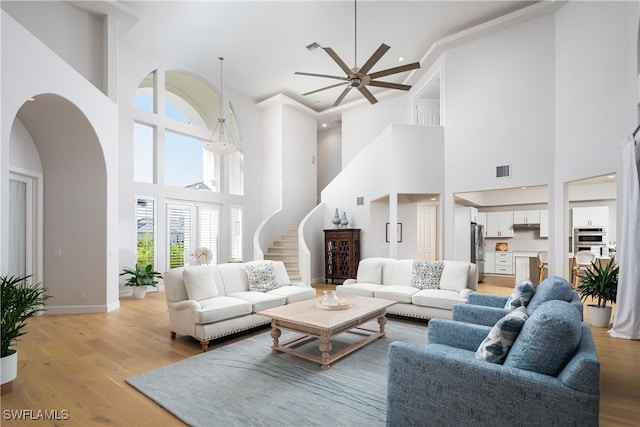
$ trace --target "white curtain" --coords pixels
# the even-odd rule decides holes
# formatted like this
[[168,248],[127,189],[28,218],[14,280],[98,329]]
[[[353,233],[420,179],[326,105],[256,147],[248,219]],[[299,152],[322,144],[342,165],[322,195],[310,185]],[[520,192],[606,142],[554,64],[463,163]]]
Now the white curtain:
[[639,169],[640,149],[633,136],[628,136],[622,144],[622,152],[623,158],[622,173],[621,228],[619,234],[620,238],[616,248],[616,254],[617,262],[620,266],[617,299],[613,327],[609,332],[611,336],[628,339],[640,339],[640,176]]

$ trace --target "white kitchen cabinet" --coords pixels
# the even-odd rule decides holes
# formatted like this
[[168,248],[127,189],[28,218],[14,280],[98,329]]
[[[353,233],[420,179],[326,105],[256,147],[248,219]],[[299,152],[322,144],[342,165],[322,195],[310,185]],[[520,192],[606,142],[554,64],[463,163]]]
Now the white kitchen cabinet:
[[513,252],[495,252],[495,274],[513,274]]
[[609,212],[608,207],[604,206],[598,207],[580,207],[572,209],[572,223],[574,228],[579,227],[607,227],[609,224]]
[[540,237],[543,238],[548,238],[549,236],[549,229],[548,214],[548,210],[541,210],[540,213]]
[[507,274],[509,275],[514,274],[513,261],[513,252],[485,252],[485,273],[490,274]]
[[514,237],[513,222],[513,211],[505,211],[503,212],[488,212],[487,216],[486,237]]
[[485,273],[492,274],[496,273],[495,272],[495,252],[485,252]]
[[487,235],[487,213],[485,212],[478,212],[477,215],[477,224],[483,226],[483,236],[486,237]]
[[513,224],[540,224],[540,210],[527,210],[525,211],[513,211]]

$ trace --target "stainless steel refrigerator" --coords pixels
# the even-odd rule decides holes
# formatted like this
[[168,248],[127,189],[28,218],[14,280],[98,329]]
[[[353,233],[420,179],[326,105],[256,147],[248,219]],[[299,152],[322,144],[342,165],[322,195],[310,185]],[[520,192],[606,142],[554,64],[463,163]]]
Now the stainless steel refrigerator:
[[475,223],[471,223],[471,263],[476,264],[478,273],[478,281],[483,281],[484,277],[485,267],[484,269],[485,255],[484,228],[484,226]]

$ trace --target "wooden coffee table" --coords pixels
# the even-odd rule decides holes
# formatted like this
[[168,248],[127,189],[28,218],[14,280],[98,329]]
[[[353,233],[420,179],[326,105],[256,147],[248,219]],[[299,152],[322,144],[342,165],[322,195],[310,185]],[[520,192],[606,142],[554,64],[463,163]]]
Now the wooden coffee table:
[[[256,313],[271,318],[271,336],[273,340],[272,351],[288,353],[320,364],[323,369],[329,369],[331,363],[349,354],[376,339],[385,335],[386,313],[386,308],[396,303],[395,301],[355,296],[340,296],[340,299],[350,304],[350,308],[339,310],[329,310],[318,308],[316,304],[322,297],[316,298],[261,311]],[[355,329],[359,331],[363,331],[365,335],[363,339],[331,354],[332,346],[330,339],[338,334]],[[320,339],[319,348],[321,356],[305,352],[287,346],[311,337]],[[303,334],[279,343],[282,328]],[[376,318],[380,329],[364,328],[363,324]]]

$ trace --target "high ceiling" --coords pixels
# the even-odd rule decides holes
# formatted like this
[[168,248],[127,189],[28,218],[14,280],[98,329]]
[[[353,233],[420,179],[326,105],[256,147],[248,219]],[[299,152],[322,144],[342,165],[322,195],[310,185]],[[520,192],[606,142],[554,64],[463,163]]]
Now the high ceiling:
[[[397,58],[405,57],[404,63],[420,61],[437,40],[535,3],[528,1],[357,1],[357,58],[354,58],[354,1],[322,1],[125,1],[121,3],[137,19],[124,35],[126,40],[193,70],[219,84],[219,56],[225,57],[223,72],[223,89],[232,88],[259,102],[281,92],[319,112],[330,109],[343,88],[338,87],[307,96],[300,94],[340,82],[332,79],[293,75],[298,71],[342,76],[342,71],[321,48],[310,52],[305,46],[315,42],[324,47],[331,47],[349,67],[362,65],[382,42],[392,47],[373,68],[372,72],[401,65]],[[425,68],[379,79],[397,83],[414,84]],[[342,104],[361,100],[362,95],[353,89]],[[389,89],[370,88],[377,98]]]

